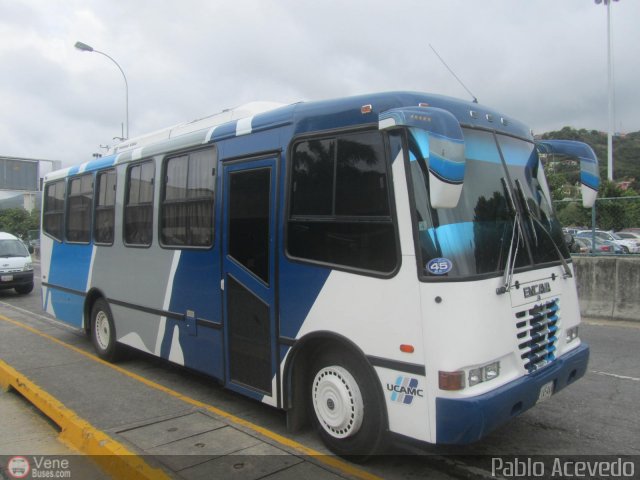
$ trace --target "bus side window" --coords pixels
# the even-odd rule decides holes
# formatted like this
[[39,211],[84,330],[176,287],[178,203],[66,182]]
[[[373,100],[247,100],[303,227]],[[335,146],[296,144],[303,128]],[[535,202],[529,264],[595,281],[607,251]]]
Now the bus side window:
[[89,243],[91,238],[92,203],[93,201],[93,174],[86,174],[70,179],[69,185],[66,226],[66,237],[67,241],[77,243]]
[[96,190],[97,199],[95,208],[94,235],[94,243],[110,245],[114,243],[115,210],[116,178],[116,171],[113,169],[97,173]]
[[43,215],[43,229],[45,233],[62,242],[64,227],[64,211],[65,183],[64,179],[48,184],[45,189]]
[[124,240],[126,245],[133,246],[151,246],[153,235],[153,202],[155,167],[153,161],[147,161],[131,166],[127,172],[127,177],[125,197],[124,220]]
[[306,140],[296,143],[293,148],[290,193],[290,213],[287,238],[287,251],[293,257],[370,272],[391,273],[398,265],[396,238],[389,202],[388,153],[381,133],[376,131],[346,134],[331,138]]
[[209,247],[213,245],[213,223],[216,153],[215,149],[210,148],[186,153],[167,159],[165,164],[160,211],[160,241],[163,246],[190,247]]

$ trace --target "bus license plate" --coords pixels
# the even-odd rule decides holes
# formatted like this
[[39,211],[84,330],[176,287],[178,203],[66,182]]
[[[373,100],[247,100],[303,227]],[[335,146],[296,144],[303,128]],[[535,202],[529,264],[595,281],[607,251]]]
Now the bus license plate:
[[0,279],[2,282],[6,282],[13,281],[13,276],[11,275],[2,275],[0,278]]
[[548,399],[552,396],[554,388],[554,383],[555,382],[551,381],[542,386],[540,390],[538,399],[538,403]]

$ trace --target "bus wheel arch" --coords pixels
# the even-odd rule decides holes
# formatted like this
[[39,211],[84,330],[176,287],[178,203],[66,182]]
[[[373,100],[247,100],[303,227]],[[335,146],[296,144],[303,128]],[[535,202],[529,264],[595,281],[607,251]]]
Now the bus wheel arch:
[[347,338],[328,332],[316,332],[297,341],[287,360],[285,368],[285,407],[287,411],[287,425],[290,430],[297,430],[306,425],[312,423],[325,444],[335,453],[356,460],[364,460],[383,448],[388,428],[388,421],[382,386],[373,368],[360,348]]
[[99,290],[93,287],[87,294],[85,298],[83,314],[83,323],[82,327],[87,335],[91,335],[91,317],[93,306],[96,301],[101,298],[106,299],[105,295]]

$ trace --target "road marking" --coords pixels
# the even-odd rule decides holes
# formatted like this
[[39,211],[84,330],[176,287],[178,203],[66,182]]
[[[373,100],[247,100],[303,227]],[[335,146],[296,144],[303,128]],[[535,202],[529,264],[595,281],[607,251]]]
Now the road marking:
[[596,371],[591,371],[592,373],[604,376],[607,376],[625,380],[628,380],[640,382],[640,378],[638,378],[627,376],[619,375],[611,373]]
[[50,317],[32,312],[32,311],[4,302],[0,302],[0,305],[17,311],[32,317],[36,317],[58,327],[60,327],[73,333],[79,333],[82,331],[79,329],[71,326],[65,323]]
[[114,364],[107,362],[92,354],[80,348],[62,341],[37,329],[0,314],[0,320],[10,323],[49,340],[119,372],[150,387],[163,392],[199,408],[205,409],[233,423],[240,425],[276,442],[299,452],[303,455],[313,457],[320,462],[350,476],[364,480],[382,480],[381,478],[354,466],[336,457],[321,453],[298,442],[213,406],[187,396],[169,388],[154,382]]
[[116,478],[137,478],[153,480],[166,480],[170,478],[160,468],[152,468],[139,456],[135,454],[122,444],[96,428],[47,392],[5,362],[0,359],[0,387],[6,390],[11,386],[62,429],[58,437],[64,444],[87,455],[91,455],[93,460],[106,472]]

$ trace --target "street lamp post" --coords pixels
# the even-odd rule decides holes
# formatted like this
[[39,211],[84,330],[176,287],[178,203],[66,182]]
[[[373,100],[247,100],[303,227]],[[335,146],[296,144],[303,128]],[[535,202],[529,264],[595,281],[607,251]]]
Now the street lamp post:
[[98,53],[108,58],[115,64],[122,74],[125,84],[125,110],[126,114],[125,127],[125,139],[129,139],[129,112],[128,89],[128,84],[126,76],[123,70],[120,66],[112,57],[105,53],[94,49],[94,48],[84,43],[78,41],[75,44],[75,48],[82,51],[93,52]]
[[613,112],[614,107],[613,102],[613,73],[611,47],[611,2],[616,0],[595,0],[596,4],[604,3],[607,8],[607,51],[608,73],[608,134],[607,138],[608,158],[608,180],[613,182],[613,131],[614,127]]

